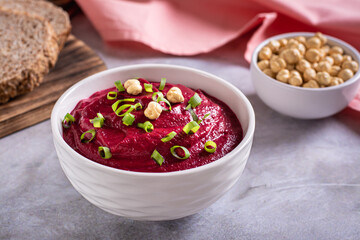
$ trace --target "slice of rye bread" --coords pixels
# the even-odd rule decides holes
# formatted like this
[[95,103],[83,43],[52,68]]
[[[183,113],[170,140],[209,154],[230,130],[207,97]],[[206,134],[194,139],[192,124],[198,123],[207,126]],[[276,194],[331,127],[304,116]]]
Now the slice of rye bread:
[[21,13],[0,8],[0,103],[5,103],[11,98],[25,93],[31,91],[42,82],[44,75],[48,72],[50,67],[54,66],[56,62],[59,50],[57,35],[56,34],[49,22],[40,17],[31,15],[21,12]]
[[62,8],[58,7],[51,3],[47,1],[41,0],[0,0],[0,6],[5,9],[14,10],[20,12],[24,12],[28,14],[37,15],[49,21],[56,33],[58,38],[58,44],[61,50],[71,30],[71,26],[69,16]]

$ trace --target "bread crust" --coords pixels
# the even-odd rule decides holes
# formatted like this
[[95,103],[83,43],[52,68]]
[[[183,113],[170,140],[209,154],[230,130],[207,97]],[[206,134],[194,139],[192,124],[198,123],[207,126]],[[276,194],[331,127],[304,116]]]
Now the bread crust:
[[[30,59],[26,59],[23,64],[22,58],[18,64],[22,66],[14,69],[16,70],[3,73],[0,79],[0,103],[5,103],[17,96],[31,91],[43,81],[44,75],[48,73],[49,69],[55,65],[59,51],[58,38],[53,28],[44,18],[26,13],[22,12],[18,12],[11,10],[0,8],[0,14],[9,19],[10,22],[17,18],[21,18],[21,21],[27,21],[42,25],[40,30],[44,31],[44,35],[42,45],[36,54],[33,55]],[[11,39],[15,42],[20,41],[25,37],[23,32],[18,32],[14,34],[17,39]],[[5,64],[15,64],[10,61],[8,63],[0,62],[4,66],[0,66],[3,71],[12,67]],[[7,57],[2,55],[2,49],[0,49],[0,57],[5,59]],[[2,22],[0,28],[4,28],[6,23]],[[6,35],[0,35],[0,42],[2,37],[6,38]],[[32,46],[29,46],[29,52]]]

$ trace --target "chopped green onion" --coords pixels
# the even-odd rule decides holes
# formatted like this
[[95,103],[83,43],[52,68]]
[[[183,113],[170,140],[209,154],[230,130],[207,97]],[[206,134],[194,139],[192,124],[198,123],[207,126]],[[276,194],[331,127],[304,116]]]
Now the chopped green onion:
[[135,116],[133,114],[129,113],[125,113],[124,117],[122,119],[123,125],[124,123],[127,127],[128,126],[132,125],[135,119]]
[[135,111],[136,110],[138,110],[142,109],[142,107],[141,103],[136,103],[134,106]]
[[215,142],[211,141],[207,141],[204,146],[205,151],[209,152],[210,153],[214,153],[216,150],[217,146]]
[[164,143],[169,141],[174,138],[177,134],[175,131],[173,131],[171,132],[165,136],[165,137],[161,139],[162,143],[163,141]]
[[[134,105],[128,104],[123,104],[125,105],[121,105],[115,112],[116,115],[121,117],[128,113],[132,112],[134,109]],[[127,109],[128,109],[125,113],[121,114],[120,114],[123,110]]]
[[135,102],[136,99],[134,98],[130,98],[126,99],[121,99],[117,101],[113,104],[112,103],[112,108],[114,112],[115,112],[119,104],[119,103],[124,102]]
[[160,153],[155,149],[152,154],[151,157],[155,162],[161,166],[164,161],[164,159]]
[[101,158],[106,159],[108,159],[112,157],[112,155],[109,148],[107,147],[99,146],[98,148],[99,156],[100,154]]
[[154,130],[154,126],[153,125],[150,121],[147,121],[143,123],[138,123],[137,125],[138,127],[143,129],[147,132],[152,132]]
[[205,114],[203,118],[198,120],[197,123],[198,121],[198,125],[199,124],[205,119],[209,116],[210,116],[211,113],[210,112],[206,114]]
[[[160,102],[165,102],[168,106],[170,111],[172,110],[171,107],[171,105],[169,101],[165,98],[164,99],[164,95],[160,92],[154,92],[152,96],[153,101],[155,101],[159,103]],[[168,110],[162,107],[163,110],[167,111]]]
[[[185,159],[189,158],[190,154],[190,153],[187,148],[186,148],[182,146],[181,146],[176,145],[170,148],[171,154],[175,157],[179,159]],[[178,147],[179,148],[183,150],[184,152],[184,157],[180,157],[175,151]]]
[[190,108],[188,109],[194,121],[198,122],[199,124],[199,118],[198,117],[192,108]]
[[97,117],[93,118],[95,119],[90,119],[90,122],[94,124],[92,125],[96,128],[101,128],[103,125],[105,119],[101,113],[97,113]]
[[[202,100],[198,94],[199,93],[195,93],[190,99],[188,102],[191,106],[192,108],[196,108],[197,106],[201,104]],[[187,108],[189,107],[188,105]]]
[[107,98],[109,100],[113,100],[117,98],[117,92],[110,91],[109,93],[108,91]]
[[164,88],[166,83],[166,78],[161,78],[160,87],[159,85],[159,89],[161,92]]
[[75,122],[75,119],[71,114],[67,113],[62,121],[62,126],[65,128],[70,128],[71,124]]
[[192,121],[188,123],[188,125],[187,123],[183,129],[183,131],[187,134],[191,133],[190,132],[194,133],[198,131],[200,127],[198,123],[196,121]]
[[144,83],[144,87],[146,92],[153,92],[152,86],[153,88],[152,84],[150,84]]
[[[81,142],[86,143],[87,143],[93,140],[95,136],[96,132],[95,129],[91,129],[87,131],[82,134],[80,138]],[[85,138],[87,134],[91,134],[93,136],[89,139],[85,139]]]
[[120,80],[118,81],[117,81],[114,83],[118,91],[121,92],[125,91],[125,89],[122,84]]

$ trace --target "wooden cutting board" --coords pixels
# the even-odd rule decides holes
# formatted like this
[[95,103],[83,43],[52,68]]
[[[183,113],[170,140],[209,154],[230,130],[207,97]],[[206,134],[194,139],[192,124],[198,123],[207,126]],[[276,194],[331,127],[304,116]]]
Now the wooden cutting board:
[[70,35],[65,45],[60,54],[56,65],[45,78],[41,85],[31,92],[22,96],[16,98],[5,104],[0,105],[0,138],[22,129],[50,118],[51,111],[57,99],[61,96],[64,91],[77,82],[90,75],[106,69],[105,64],[94,51],[81,41],[72,35]]

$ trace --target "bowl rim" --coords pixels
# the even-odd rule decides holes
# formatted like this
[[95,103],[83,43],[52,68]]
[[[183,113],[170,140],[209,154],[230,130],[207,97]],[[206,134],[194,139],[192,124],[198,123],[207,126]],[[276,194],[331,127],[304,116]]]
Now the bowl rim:
[[[195,174],[199,172],[214,168],[233,157],[248,145],[252,140],[255,129],[255,114],[252,105],[245,95],[237,88],[235,86],[219,77],[201,70],[183,66],[168,64],[132,64],[109,69],[96,73],[81,80],[66,90],[56,102],[52,110],[51,117],[51,126],[53,139],[62,146],[62,148],[76,156],[78,159],[86,164],[89,164],[104,171],[109,171],[113,173],[123,174],[131,176],[146,177],[165,177],[174,176]],[[64,140],[61,135],[58,123],[57,111],[63,100],[70,94],[78,88],[86,83],[102,77],[109,74],[120,71],[135,69],[138,68],[160,68],[175,69],[185,71],[189,71],[212,78],[212,79],[225,85],[243,100],[249,117],[248,128],[238,146],[224,156],[212,162],[198,167],[182,170],[170,172],[139,172],[114,168],[96,162],[83,156],[70,147]],[[59,155],[58,157],[60,161]]]
[[[262,47],[263,47],[272,40],[277,40],[283,38],[288,38],[298,36],[304,36],[306,37],[313,36],[317,33],[313,32],[290,32],[286,33],[275,35],[261,42],[255,49],[252,54],[251,65],[259,72],[268,80],[272,82],[276,85],[283,88],[288,88],[290,89],[311,92],[318,92],[335,91],[339,89],[343,88],[354,83],[360,79],[360,68],[352,78],[339,85],[321,88],[305,88],[297,86],[293,86],[276,80],[276,79],[269,76],[263,73],[257,65],[258,53]],[[360,55],[358,51],[352,46],[346,42],[335,37],[324,34],[322,34],[330,40],[341,46],[344,46],[349,49],[352,54],[356,56],[358,64],[360,65]]]

